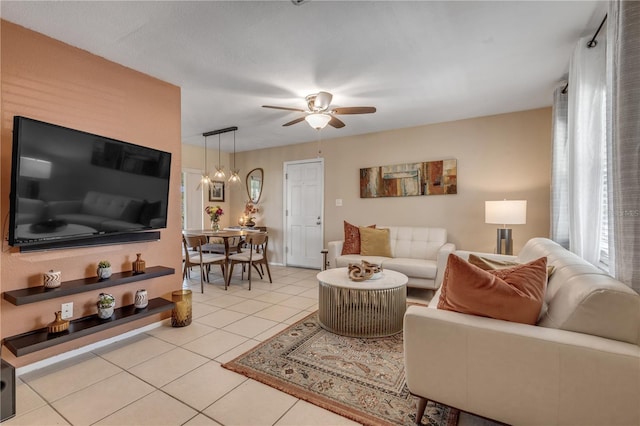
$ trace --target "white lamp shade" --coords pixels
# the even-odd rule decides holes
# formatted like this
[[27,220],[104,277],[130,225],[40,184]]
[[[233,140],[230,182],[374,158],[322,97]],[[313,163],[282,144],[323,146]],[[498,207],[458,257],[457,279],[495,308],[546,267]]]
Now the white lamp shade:
[[526,214],[527,200],[504,200],[500,201],[485,201],[485,223],[492,224],[501,224],[505,225],[522,224],[526,224]]
[[52,163],[48,161],[22,156],[24,157],[20,157],[20,175],[23,176],[36,179],[49,179],[51,175]]
[[319,130],[324,128],[328,124],[331,119],[330,115],[322,113],[313,113],[308,115],[304,118],[312,128]]

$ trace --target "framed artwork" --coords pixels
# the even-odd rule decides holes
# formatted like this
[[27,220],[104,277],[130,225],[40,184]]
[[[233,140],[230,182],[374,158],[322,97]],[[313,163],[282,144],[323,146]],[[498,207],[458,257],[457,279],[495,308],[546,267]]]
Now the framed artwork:
[[225,201],[224,196],[224,185],[225,185],[224,181],[213,181],[209,186],[209,201],[216,201],[223,202]]
[[446,160],[372,167],[360,169],[360,198],[395,197],[448,194],[457,194],[457,162],[454,158]]

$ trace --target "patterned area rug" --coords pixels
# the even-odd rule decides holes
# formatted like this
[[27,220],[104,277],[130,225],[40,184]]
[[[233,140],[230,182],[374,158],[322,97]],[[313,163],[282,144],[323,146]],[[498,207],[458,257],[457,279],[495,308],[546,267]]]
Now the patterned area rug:
[[[402,333],[390,337],[369,339],[344,337],[326,331],[318,324],[317,313],[313,313],[277,335],[222,366],[363,424],[368,425],[414,425],[417,399],[409,393],[405,382]],[[431,426],[456,426],[458,419],[458,410],[430,402],[420,423]]]

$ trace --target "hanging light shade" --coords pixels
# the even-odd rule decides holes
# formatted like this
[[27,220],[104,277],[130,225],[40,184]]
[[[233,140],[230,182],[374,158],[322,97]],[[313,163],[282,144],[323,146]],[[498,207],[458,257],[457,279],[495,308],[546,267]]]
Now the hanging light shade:
[[204,184],[205,188],[206,186],[211,184],[212,182],[211,178],[209,176],[207,169],[207,138],[205,135],[204,144],[204,164],[203,173],[200,182],[197,189],[200,189]]
[[328,114],[322,113],[311,113],[306,116],[305,119],[309,125],[313,128],[317,130],[321,130],[328,124],[332,117]]
[[239,169],[236,168],[235,160],[236,154],[235,130],[234,129],[233,136],[233,167],[231,171],[231,175],[229,179],[229,183],[234,183],[232,184],[239,183],[241,180],[239,174]]
[[220,158],[221,146],[221,138],[220,133],[218,134],[219,138],[218,157],[218,163],[216,166],[216,171],[214,175],[214,178],[219,179],[225,179],[226,176],[224,172],[224,167],[221,162]]

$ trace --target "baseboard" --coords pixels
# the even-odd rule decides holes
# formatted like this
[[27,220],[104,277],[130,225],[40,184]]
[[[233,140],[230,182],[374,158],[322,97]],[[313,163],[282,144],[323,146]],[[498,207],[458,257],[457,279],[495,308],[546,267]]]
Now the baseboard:
[[110,338],[81,347],[61,354],[50,357],[22,367],[16,368],[16,377],[54,364],[97,349],[119,341],[148,331],[162,326],[165,320],[162,320],[137,329],[132,330]]

